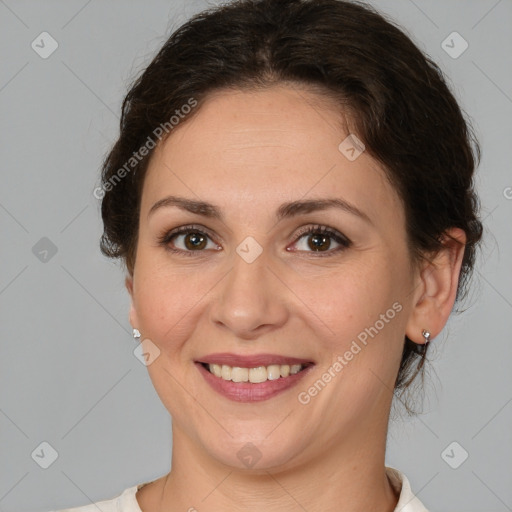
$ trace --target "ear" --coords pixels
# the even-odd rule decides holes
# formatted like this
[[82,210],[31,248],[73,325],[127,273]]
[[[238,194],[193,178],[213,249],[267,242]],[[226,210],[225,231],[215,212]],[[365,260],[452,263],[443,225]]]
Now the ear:
[[442,238],[443,247],[432,259],[424,264],[415,285],[416,289],[412,310],[406,328],[406,334],[408,338],[417,343],[425,343],[422,333],[423,329],[429,331],[432,339],[439,334],[447,322],[455,301],[466,240],[466,233],[461,228],[451,228],[445,232]]
[[129,314],[129,320],[132,328],[137,328],[138,324],[139,326],[136,310],[134,306],[133,287],[133,276],[130,275],[125,278],[125,284],[126,288],[130,295],[131,299],[130,309]]

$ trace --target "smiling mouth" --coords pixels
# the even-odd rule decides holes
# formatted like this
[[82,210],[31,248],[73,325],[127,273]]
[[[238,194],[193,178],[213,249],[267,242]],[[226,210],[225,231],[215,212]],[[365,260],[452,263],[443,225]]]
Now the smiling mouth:
[[302,371],[314,363],[296,364],[289,365],[285,364],[275,364],[266,366],[250,367],[234,367],[227,365],[200,363],[205,369],[218,378],[226,381],[258,384],[259,383],[281,379],[285,379]]

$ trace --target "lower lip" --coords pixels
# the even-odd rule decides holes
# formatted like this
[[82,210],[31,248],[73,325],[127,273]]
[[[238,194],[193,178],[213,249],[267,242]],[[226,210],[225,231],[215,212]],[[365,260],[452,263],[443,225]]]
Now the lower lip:
[[241,382],[237,383],[232,381],[228,381],[214,375],[200,363],[195,363],[208,384],[216,391],[227,398],[234,401],[241,402],[255,402],[269,399],[284,391],[294,387],[315,365],[311,365],[296,374],[274,380],[270,380],[260,383]]

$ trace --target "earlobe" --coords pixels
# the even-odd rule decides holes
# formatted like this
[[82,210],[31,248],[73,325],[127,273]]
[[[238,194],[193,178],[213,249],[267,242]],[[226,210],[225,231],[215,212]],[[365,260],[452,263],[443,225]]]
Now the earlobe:
[[138,324],[137,316],[135,308],[133,302],[133,298],[130,305],[129,317],[129,321],[132,328],[137,328]]
[[426,262],[420,272],[419,279],[420,291],[417,295],[406,329],[406,334],[408,338],[417,343],[425,343],[426,339],[423,335],[423,330],[429,331],[431,339],[436,337],[443,329],[453,308],[455,301],[466,240],[465,232],[459,228],[451,228],[442,237],[443,248],[430,261]]

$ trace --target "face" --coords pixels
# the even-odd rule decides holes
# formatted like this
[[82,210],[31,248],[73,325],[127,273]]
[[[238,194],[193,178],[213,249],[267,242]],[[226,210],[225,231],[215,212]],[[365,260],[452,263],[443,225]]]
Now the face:
[[[126,281],[132,297],[131,322],[160,354],[147,367],[156,391],[173,418],[173,430],[200,453],[230,466],[248,467],[245,453],[259,457],[258,468],[283,467],[304,463],[350,441],[377,438],[384,434],[411,304],[414,276],[406,242],[404,210],[397,194],[375,161],[348,141],[338,148],[345,137],[336,105],[305,90],[277,86],[260,92],[218,92],[210,96],[195,115],[174,129],[170,137],[156,149],[149,166],[142,193],[138,244],[133,278]],[[315,200],[337,200],[323,208],[298,204]],[[171,196],[212,205],[200,207],[167,199]],[[210,369],[234,380],[230,381],[213,374],[202,363],[218,364]]]

